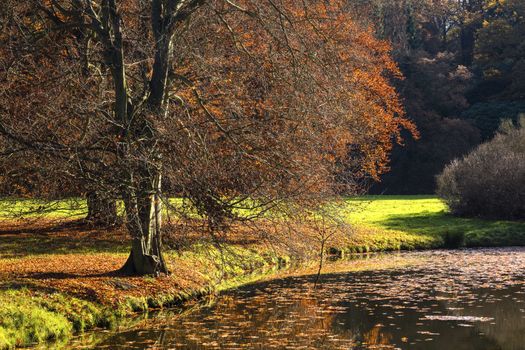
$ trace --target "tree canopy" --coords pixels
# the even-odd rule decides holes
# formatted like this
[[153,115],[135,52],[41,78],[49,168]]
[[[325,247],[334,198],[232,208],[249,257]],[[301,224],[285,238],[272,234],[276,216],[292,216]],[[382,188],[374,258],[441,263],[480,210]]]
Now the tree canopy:
[[[17,185],[14,193],[51,198],[102,192],[107,199],[124,201],[125,221],[134,243],[124,271],[147,275],[167,271],[161,252],[161,203],[170,195],[184,199],[175,209],[179,215],[202,216],[212,230],[223,229],[231,220],[245,220],[242,209],[253,217],[272,210],[288,215],[317,208],[335,193],[353,190],[359,178],[376,177],[387,169],[388,156],[394,140],[400,141],[402,128],[416,134],[414,125],[404,118],[404,112],[390,78],[401,77],[386,41],[377,40],[371,28],[353,19],[343,2],[304,1],[154,0],[87,0],[7,1],[2,2],[0,93],[0,142],[3,168],[7,169],[2,188],[8,190],[23,168],[27,170],[28,180]],[[354,169],[341,182],[341,169]]]

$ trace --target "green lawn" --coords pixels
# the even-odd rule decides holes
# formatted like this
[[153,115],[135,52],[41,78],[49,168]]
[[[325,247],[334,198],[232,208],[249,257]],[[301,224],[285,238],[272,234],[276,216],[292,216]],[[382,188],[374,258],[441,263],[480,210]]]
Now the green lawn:
[[55,219],[65,219],[69,218],[76,219],[80,218],[86,215],[87,211],[87,205],[85,200],[72,198],[67,200],[45,201],[34,199],[4,198],[0,200],[0,220],[5,219],[9,219],[22,217],[27,218],[38,218],[40,217],[52,220]]
[[[356,232],[349,245],[349,250],[358,252],[405,249],[418,249],[439,248],[445,246],[502,246],[525,245],[525,222],[485,220],[474,218],[461,218],[455,217],[448,213],[446,206],[436,196],[366,196],[347,199],[347,207],[343,214],[346,220],[356,228]],[[81,200],[73,201],[58,201],[48,205],[35,200],[1,200],[0,205],[0,220],[10,217],[14,214],[29,210],[34,212],[31,216],[40,215],[49,219],[72,218],[79,218],[85,215],[86,207],[85,202]],[[172,198],[171,202],[180,201]],[[30,240],[25,242],[31,244]]]
[[[464,235],[464,242],[466,246],[488,246],[525,245],[525,222],[485,220],[474,218],[459,218],[451,215],[444,204],[437,198],[433,196],[367,196],[356,199],[347,199],[352,211],[346,216],[348,221],[359,227],[366,227],[383,231],[381,235],[397,234],[408,240],[414,239],[423,243],[422,249],[427,244],[439,246],[445,236],[453,239],[458,235]],[[421,248],[416,244],[415,248]]]

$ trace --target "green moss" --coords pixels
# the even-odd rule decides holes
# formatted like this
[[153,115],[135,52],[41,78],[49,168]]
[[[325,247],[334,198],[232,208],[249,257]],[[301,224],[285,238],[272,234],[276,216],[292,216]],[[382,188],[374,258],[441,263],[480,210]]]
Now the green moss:
[[41,298],[40,302],[42,306],[49,310],[65,316],[72,323],[73,329],[77,332],[83,332],[84,330],[93,328],[99,326],[99,327],[112,328],[116,323],[117,318],[122,313],[118,310],[112,311],[104,307],[99,304],[58,293],[55,293],[45,298]]
[[23,289],[0,291],[0,349],[22,346],[49,341],[66,340],[74,333],[79,333],[97,327],[112,328],[121,317],[130,311],[122,308],[109,308],[100,304],[58,293],[45,293]]
[[134,312],[144,312],[148,310],[148,302],[147,298],[143,297],[130,297],[132,296],[125,298],[124,302],[122,304],[124,307],[124,309],[132,310],[130,311]]
[[71,334],[73,329],[72,325],[64,315],[49,310],[40,304],[38,298],[33,298],[27,291],[8,291],[0,293],[0,348],[7,348],[15,346],[21,346],[53,340],[65,338]]
[[12,338],[11,340],[6,329],[2,327],[0,327],[0,349],[5,348],[10,348],[16,346]]

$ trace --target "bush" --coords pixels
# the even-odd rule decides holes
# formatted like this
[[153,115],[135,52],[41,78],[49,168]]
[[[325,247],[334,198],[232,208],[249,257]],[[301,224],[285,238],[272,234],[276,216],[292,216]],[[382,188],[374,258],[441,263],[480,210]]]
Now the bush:
[[463,232],[445,232],[443,235],[443,239],[444,247],[450,249],[454,249],[462,247],[465,245],[465,233]]
[[453,214],[461,216],[471,216],[501,219],[525,219],[525,118],[521,118],[520,126],[516,127],[510,122],[504,122],[494,139],[480,146],[462,159],[454,161],[446,167],[441,175],[437,177],[438,195],[447,203]]

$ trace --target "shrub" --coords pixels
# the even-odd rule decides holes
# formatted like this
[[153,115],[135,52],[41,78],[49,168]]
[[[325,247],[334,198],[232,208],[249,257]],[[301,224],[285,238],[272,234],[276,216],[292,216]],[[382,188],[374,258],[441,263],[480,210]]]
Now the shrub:
[[462,247],[465,245],[465,233],[463,232],[446,232],[443,235],[444,248],[454,249]]
[[453,214],[461,216],[472,216],[503,219],[525,219],[525,118],[521,118],[519,126],[515,128],[511,122],[504,122],[496,136],[491,141],[481,145],[461,160],[456,160],[449,164],[437,178],[438,190],[438,195],[447,203]]

